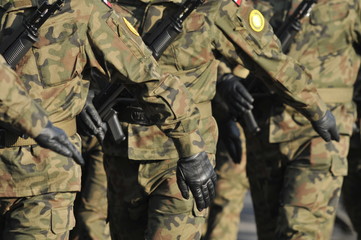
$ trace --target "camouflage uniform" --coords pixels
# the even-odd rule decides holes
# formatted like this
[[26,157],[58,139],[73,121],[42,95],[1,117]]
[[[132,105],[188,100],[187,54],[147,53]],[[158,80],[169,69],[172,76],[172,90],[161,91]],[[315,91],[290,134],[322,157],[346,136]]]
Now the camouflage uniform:
[[[124,19],[99,0],[66,0],[60,12],[51,17],[39,30],[39,40],[25,56],[16,69],[25,88],[36,103],[43,107],[52,122],[65,130],[73,143],[80,147],[80,139],[76,132],[74,118],[83,108],[88,90],[89,82],[82,79],[82,75],[88,65],[99,68],[103,73],[114,75],[128,87],[147,108],[147,115],[151,118],[178,143],[179,152],[187,156],[200,152],[198,148],[190,148],[189,139],[201,139],[197,130],[198,124],[198,113],[192,104],[188,93],[175,77],[168,75],[161,75],[160,69],[141,39],[128,28]],[[66,239],[74,225],[73,204],[76,192],[80,190],[81,169],[73,160],[29,142],[21,142],[15,138],[16,142],[1,149],[0,174],[0,200],[2,225],[1,234],[8,239],[18,238],[33,239]],[[1,21],[1,41],[9,41],[8,36],[22,21],[34,11],[34,6],[38,5],[37,1],[4,1],[0,4],[2,16]],[[31,117],[34,130],[43,122]],[[178,89],[177,95],[168,96],[171,89]],[[102,58],[95,58],[96,54]],[[177,104],[182,103],[181,107]]]
[[[243,208],[244,199],[249,187],[248,179],[246,175],[246,141],[243,129],[239,123],[237,123],[240,133],[240,139],[242,150],[242,156],[239,163],[235,163],[232,159],[221,136],[218,140],[216,154],[216,170],[217,176],[216,195],[210,208],[205,231],[206,231],[202,239],[219,239],[236,240],[238,233],[240,221],[240,214]],[[231,117],[226,114],[228,111],[227,107],[215,97],[212,102],[212,111],[218,126],[225,125],[230,118]],[[239,77],[244,78],[248,75],[248,71],[239,65],[233,70],[230,69],[226,61],[222,60],[219,65],[218,70],[218,78],[228,73],[232,73]],[[219,129],[219,135],[225,134],[227,133],[222,133],[222,126]]]
[[0,93],[1,97],[0,106],[0,120],[2,121],[20,128],[30,136],[34,137],[38,135],[45,126],[48,121],[48,118],[43,109],[29,97],[22,83],[19,78],[16,74],[5,61],[5,60],[0,54],[0,76],[1,86]]
[[354,125],[353,133],[351,137],[349,154],[347,158],[349,166],[348,167],[348,175],[345,177],[341,196],[343,200],[344,207],[347,213],[350,218],[352,224],[351,229],[354,229],[357,233],[358,240],[361,240],[361,194],[359,189],[361,178],[361,137],[360,133],[361,121],[361,80],[361,71],[359,71],[358,77],[357,81],[354,86],[354,100],[357,106],[357,120]]
[[[239,64],[247,67],[266,77],[265,81],[287,99],[288,103],[296,107],[311,119],[318,119],[325,113],[326,107],[320,99],[308,76],[296,62],[281,53],[279,43],[268,24],[265,22],[264,28],[257,32],[251,29],[248,19],[252,10],[247,1],[243,1],[240,7],[232,0],[208,0],[185,20],[183,33],[168,47],[158,61],[162,69],[179,77],[191,94],[201,113],[200,128],[201,134],[206,143],[205,148],[208,154],[214,154],[216,149],[217,130],[215,122],[207,108],[215,93],[216,74],[218,62],[214,54],[221,54],[235,65]],[[123,126],[128,137],[126,141],[115,147],[111,142],[105,148],[105,164],[108,177],[109,203],[109,214],[111,234],[114,239],[153,239],[162,237],[166,239],[198,239],[206,211],[196,212],[193,199],[186,200],[182,198],[176,186],[175,175],[176,162],[179,157],[172,140],[163,134],[153,125],[149,126],[123,121]],[[182,0],[170,1],[125,0],[116,2],[120,5],[114,7],[117,11],[122,12],[142,35],[147,32],[161,16],[174,14]]]
[[91,137],[80,135],[82,140],[82,155],[86,162],[84,167],[82,170],[82,188],[80,194],[79,192],[75,202],[74,209],[76,224],[75,228],[70,233],[70,239],[79,239],[110,240],[109,226],[106,221],[107,213],[107,185],[106,176],[103,164],[103,151],[101,145],[95,136]]
[[[357,52],[361,42],[360,36],[361,30],[360,20],[361,12],[359,0],[349,0],[345,1],[335,0],[320,0],[313,8],[309,16],[303,19],[302,28],[293,41],[288,55],[297,60],[309,70],[319,93],[321,97],[335,116],[341,136],[340,142],[324,142],[313,130],[309,121],[298,113],[292,107],[276,103],[277,99],[267,98],[266,101],[259,100],[255,107],[259,111],[255,113],[263,129],[269,129],[256,138],[248,137],[247,142],[248,158],[247,173],[249,178],[257,225],[258,239],[330,239],[337,205],[343,178],[347,173],[347,155],[352,125],[355,119],[355,107],[352,101],[352,88],[357,76],[360,60],[360,56]],[[259,9],[269,18],[273,15],[270,22],[276,29],[285,20],[287,13],[291,14],[301,1],[270,1],[255,1],[255,8]],[[272,107],[271,118],[266,112]]]

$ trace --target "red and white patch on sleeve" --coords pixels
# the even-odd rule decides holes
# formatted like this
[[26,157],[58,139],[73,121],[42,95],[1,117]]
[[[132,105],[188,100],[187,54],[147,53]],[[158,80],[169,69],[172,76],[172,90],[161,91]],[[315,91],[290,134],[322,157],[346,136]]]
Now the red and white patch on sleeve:
[[239,6],[240,6],[242,1],[243,0],[232,0]]
[[106,0],[102,0],[104,4],[105,3],[109,8],[112,8],[112,4]]

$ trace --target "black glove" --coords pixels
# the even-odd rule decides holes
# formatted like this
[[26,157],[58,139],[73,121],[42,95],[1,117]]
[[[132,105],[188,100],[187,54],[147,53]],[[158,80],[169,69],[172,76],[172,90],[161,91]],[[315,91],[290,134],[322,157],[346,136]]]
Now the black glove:
[[328,110],[327,110],[325,115],[322,118],[317,121],[312,121],[312,125],[314,129],[326,142],[331,142],[329,141],[333,140],[339,141],[339,134],[336,126],[336,122],[334,117],[332,113]]
[[253,104],[254,99],[241,82],[241,78],[238,77],[232,74],[226,74],[220,81],[217,85],[217,93],[219,93],[226,103],[229,108],[231,115],[237,118],[240,118],[244,112],[253,109],[252,102]]
[[236,122],[232,120],[230,120],[219,124],[219,138],[220,138],[231,157],[234,163],[240,163],[242,156],[242,147],[241,134],[239,129],[237,126]]
[[103,122],[96,109],[93,104],[94,92],[95,91],[90,90],[89,91],[85,105],[83,109],[79,115],[77,119],[78,120],[77,122],[78,128],[83,135],[90,136],[95,135],[100,143],[102,143],[104,139],[106,131],[107,131],[107,126],[105,122]]
[[217,178],[213,167],[210,162],[206,153],[202,152],[189,157],[179,159],[177,166],[177,183],[183,197],[189,200],[189,188],[192,193],[196,203],[198,210],[201,211],[209,206],[211,202],[215,195],[215,187]]
[[58,153],[67,157],[72,157],[75,161],[76,162],[81,165],[84,165],[84,161],[81,154],[76,148],[69,140],[67,136],[63,130],[52,125],[53,124],[49,121],[46,126],[37,137],[33,138],[41,147],[46,148]]

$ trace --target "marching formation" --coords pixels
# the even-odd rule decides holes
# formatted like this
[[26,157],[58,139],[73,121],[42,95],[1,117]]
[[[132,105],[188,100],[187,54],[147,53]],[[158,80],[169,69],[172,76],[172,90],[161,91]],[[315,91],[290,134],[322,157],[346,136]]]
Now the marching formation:
[[258,240],[330,240],[336,217],[336,210],[341,196],[354,228],[361,239],[361,196],[358,189],[361,163],[360,152],[359,88],[361,56],[361,1],[354,0],[111,0],[1,0],[0,6],[0,119],[0,239],[7,240],[91,239],[96,240],[177,239],[236,240],[245,193],[250,189],[255,213]]

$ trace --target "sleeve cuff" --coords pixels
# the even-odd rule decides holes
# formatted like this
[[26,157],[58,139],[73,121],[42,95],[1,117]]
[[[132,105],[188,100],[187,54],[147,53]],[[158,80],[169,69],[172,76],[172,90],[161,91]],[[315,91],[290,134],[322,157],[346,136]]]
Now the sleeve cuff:
[[173,138],[174,143],[176,147],[180,158],[189,157],[195,154],[205,151],[205,144],[198,130],[179,138]]
[[49,120],[47,115],[43,109],[38,105],[35,102],[31,101],[28,106],[23,109],[22,113],[16,121],[16,125],[18,125],[24,130],[26,134],[33,138],[39,135],[40,133],[45,127]]

